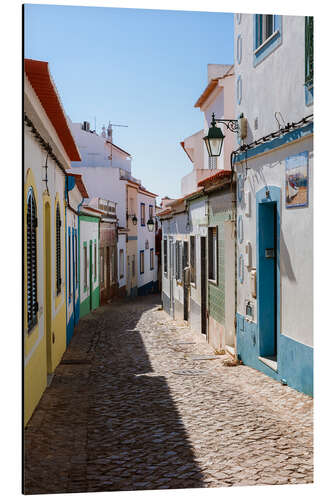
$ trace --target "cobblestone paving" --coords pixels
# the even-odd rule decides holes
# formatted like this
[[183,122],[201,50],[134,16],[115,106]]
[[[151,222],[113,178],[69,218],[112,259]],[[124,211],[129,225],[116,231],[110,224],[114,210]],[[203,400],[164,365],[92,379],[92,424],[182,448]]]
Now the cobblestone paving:
[[193,359],[215,354],[207,344],[198,342],[188,328],[172,320],[159,308],[159,296],[149,296],[131,301],[121,300],[100,308],[81,320],[70,346],[56,370],[53,381],[44,394],[25,431],[25,492],[30,494],[49,493],[200,487],[216,487],[238,485],[268,485],[292,483],[308,483],[313,482],[312,399],[285,386],[246,366],[228,366],[228,356],[219,356],[212,359]]

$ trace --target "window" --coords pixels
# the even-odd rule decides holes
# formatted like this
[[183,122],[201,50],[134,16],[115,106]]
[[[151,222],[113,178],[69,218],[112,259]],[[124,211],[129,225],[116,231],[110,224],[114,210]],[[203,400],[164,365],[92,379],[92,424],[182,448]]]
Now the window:
[[140,274],[143,274],[144,272],[144,250],[140,251]]
[[152,247],[150,250],[150,270],[153,270],[154,268],[154,250]]
[[104,247],[100,247],[100,280],[101,284],[104,284]]
[[27,224],[26,228],[27,248],[27,314],[28,332],[37,324],[38,319],[37,315],[38,311],[37,292],[37,214],[35,198],[32,188],[30,188],[28,193],[27,202]]
[[88,281],[88,267],[87,250],[87,244],[85,241],[83,249],[84,253],[84,287],[85,291],[87,289]]
[[71,246],[70,227],[68,230],[68,272],[69,276],[68,283],[69,290],[68,291],[69,303],[71,300],[72,283],[71,274],[72,271],[71,266]]
[[256,42],[256,48],[257,48],[263,44],[265,40],[269,38],[273,33],[274,29],[274,19],[273,15],[258,15],[257,18]]
[[217,157],[210,157],[209,155],[208,160],[208,166],[210,170],[214,170],[217,169]]
[[217,228],[218,227],[209,227],[208,230],[208,279],[217,282],[217,273],[218,251]]
[[163,243],[163,247],[164,265],[164,273],[167,274],[168,270],[168,245],[167,238],[164,238]]
[[96,281],[97,275],[97,244],[95,240],[94,245],[94,281]]
[[141,222],[141,226],[145,226],[145,204],[143,203],[141,203],[140,208]]
[[57,203],[56,210],[56,291],[57,295],[60,294],[61,290],[61,229],[61,225],[60,210],[59,203]]
[[282,16],[276,15],[254,15],[254,59],[253,63],[255,67],[277,47],[282,43]]
[[180,241],[176,241],[175,245],[176,259],[176,280],[180,281],[182,278],[182,271],[181,248],[181,243]]
[[191,283],[195,285],[196,283],[196,245],[195,236],[190,236],[190,268],[191,266],[190,275],[190,279]]
[[135,277],[135,271],[136,273],[135,269],[136,265],[135,267],[135,261],[136,259],[134,254],[132,257],[132,277]]
[[153,206],[151,205],[149,205],[149,219],[152,219],[153,217]]
[[124,277],[124,251],[125,250],[121,249],[119,251],[119,275],[120,279]]

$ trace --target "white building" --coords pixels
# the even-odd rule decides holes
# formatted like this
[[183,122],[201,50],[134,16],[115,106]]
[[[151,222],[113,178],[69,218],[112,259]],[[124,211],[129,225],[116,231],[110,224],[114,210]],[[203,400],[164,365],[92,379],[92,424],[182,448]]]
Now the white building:
[[138,228],[137,235],[138,239],[137,243],[138,259],[137,258],[138,266],[138,295],[143,295],[153,291],[157,291],[158,287],[158,259],[155,253],[155,228],[149,232],[147,223],[149,219],[153,220],[155,226],[155,202],[157,195],[148,191],[141,185],[138,190],[137,199],[137,206],[138,220],[137,224]]
[[66,204],[66,175],[72,160],[79,160],[80,156],[66,119],[65,113],[49,70],[47,62],[25,59],[24,64],[24,424],[28,422],[47,384],[47,376],[51,376],[61,359],[66,347],[66,218],[68,210]]
[[313,269],[312,250],[313,186],[313,74],[312,19],[298,16],[235,14],[235,27],[236,116],[243,113],[248,123],[248,134],[235,160],[238,177],[237,202],[238,263],[237,270],[237,353],[243,362],[292,387],[309,394],[313,393],[313,316],[312,307]]

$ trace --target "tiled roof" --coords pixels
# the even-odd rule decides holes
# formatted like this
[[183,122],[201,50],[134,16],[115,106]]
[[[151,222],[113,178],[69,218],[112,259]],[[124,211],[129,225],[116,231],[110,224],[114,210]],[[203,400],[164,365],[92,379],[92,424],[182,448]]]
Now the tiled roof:
[[47,115],[56,131],[59,138],[68,156],[71,161],[81,161],[80,155],[68,125],[62,105],[56,89],[49,72],[48,62],[40,61],[29,59],[24,59],[24,66],[25,72]]
[[218,172],[217,173],[198,182],[198,186],[203,186],[208,183],[213,182],[221,178],[231,178],[232,174],[232,172],[230,171],[222,170]]

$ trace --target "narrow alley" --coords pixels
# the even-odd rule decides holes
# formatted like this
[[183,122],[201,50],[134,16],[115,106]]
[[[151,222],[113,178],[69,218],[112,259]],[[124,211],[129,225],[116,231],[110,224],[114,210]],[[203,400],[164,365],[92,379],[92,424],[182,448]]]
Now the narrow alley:
[[24,487],[27,494],[209,487],[263,484],[309,483],[313,481],[312,444],[312,398],[283,385],[260,372],[243,365],[234,366],[226,355],[216,355],[208,344],[199,342],[186,326],[172,320],[161,308],[158,294],[134,299],[120,299],[97,309],[80,320],[69,347],[65,353],[25,430],[25,468]]

